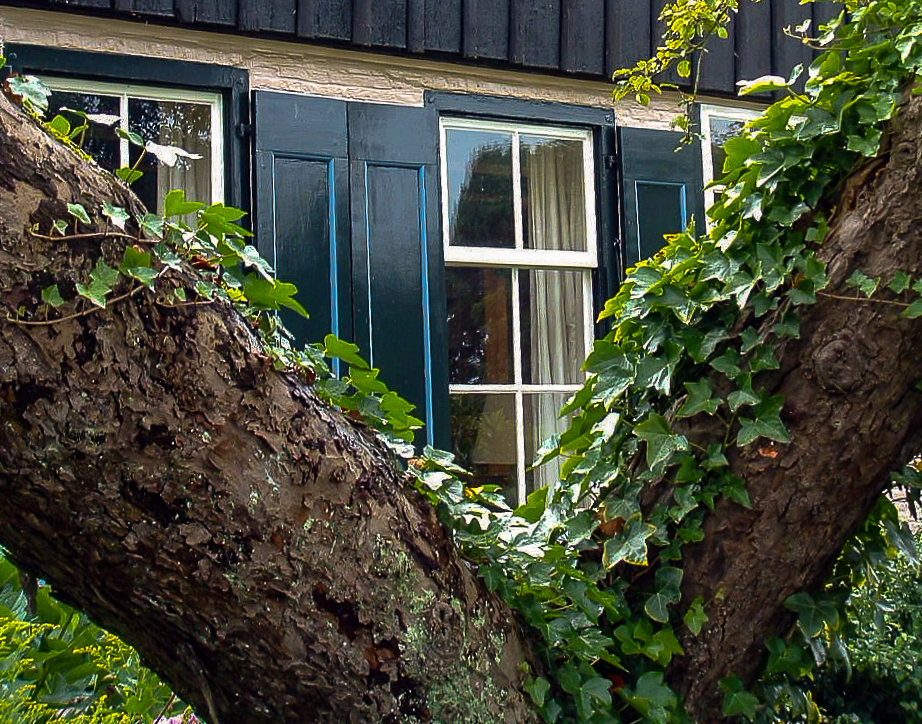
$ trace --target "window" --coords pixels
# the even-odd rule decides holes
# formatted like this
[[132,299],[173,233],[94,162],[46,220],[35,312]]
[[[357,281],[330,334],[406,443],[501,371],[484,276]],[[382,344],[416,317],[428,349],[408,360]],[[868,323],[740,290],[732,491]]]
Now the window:
[[527,493],[556,481],[558,470],[552,465],[529,469],[543,440],[561,430],[558,410],[582,381],[581,364],[591,344],[593,315],[592,273],[597,265],[596,210],[592,132],[581,129],[443,117],[440,122],[442,205],[448,345],[451,444],[460,463],[475,473],[478,482],[502,485],[509,499],[522,501]]
[[[744,109],[707,105],[701,105],[701,124],[705,142],[702,145],[702,155],[704,179],[705,186],[723,175],[723,167],[726,156],[723,147],[728,139],[738,134],[746,123],[759,115],[757,111]],[[710,208],[720,191],[719,187],[705,188],[705,205]]]
[[[222,97],[216,93],[45,77],[45,81],[53,91],[50,101],[49,118],[58,113],[68,116],[66,109],[75,109],[90,114],[101,114],[118,119],[111,125],[90,123],[82,147],[110,172],[124,165],[134,167],[143,174],[131,186],[148,208],[162,213],[163,196],[174,188],[184,189],[188,198],[210,203],[223,201],[223,135],[221,131]],[[117,126],[140,135],[142,139],[164,146],[176,146],[200,158],[178,157],[172,166],[161,162],[151,153],[142,153],[141,149],[115,134]]]

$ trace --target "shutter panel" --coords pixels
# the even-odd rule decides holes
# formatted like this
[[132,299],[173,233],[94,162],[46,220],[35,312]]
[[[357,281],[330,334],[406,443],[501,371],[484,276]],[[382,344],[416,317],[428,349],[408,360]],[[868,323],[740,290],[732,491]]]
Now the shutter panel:
[[295,335],[298,343],[319,342],[329,332],[351,339],[351,300],[348,213],[348,182],[346,104],[340,101],[257,90],[254,95],[256,171],[256,228],[258,249],[272,264],[281,280],[294,283],[298,288],[297,298],[311,316],[308,320],[285,309],[282,313],[285,324]]
[[417,406],[415,414],[426,422],[428,442],[442,443],[447,434],[447,372],[444,357],[445,321],[441,247],[437,207],[438,126],[436,113],[431,109],[356,103],[348,104],[349,146],[352,204],[353,296],[355,339],[389,386]]
[[681,133],[646,129],[621,128],[619,133],[622,179],[623,217],[627,268],[652,255],[664,246],[663,234],[682,232],[693,217],[699,231],[703,230],[705,221],[704,212],[701,149],[699,140],[680,148]]

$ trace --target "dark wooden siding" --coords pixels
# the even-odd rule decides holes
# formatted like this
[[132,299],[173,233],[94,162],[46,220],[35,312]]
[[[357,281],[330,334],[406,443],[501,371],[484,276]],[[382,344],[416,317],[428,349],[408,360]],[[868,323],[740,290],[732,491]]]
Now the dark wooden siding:
[[[485,62],[502,67],[607,79],[615,69],[626,67],[655,51],[659,13],[665,0],[35,0],[28,1],[0,0],[0,5],[42,7],[62,12],[88,12],[137,20],[326,43],[467,62]],[[727,41],[714,37],[702,61],[702,91],[734,94],[737,81],[771,73],[787,76],[794,64],[810,62],[811,51],[784,31],[812,18],[814,32],[820,23],[838,14],[837,3],[799,4],[799,0],[767,0],[757,3],[744,0],[731,24]]]

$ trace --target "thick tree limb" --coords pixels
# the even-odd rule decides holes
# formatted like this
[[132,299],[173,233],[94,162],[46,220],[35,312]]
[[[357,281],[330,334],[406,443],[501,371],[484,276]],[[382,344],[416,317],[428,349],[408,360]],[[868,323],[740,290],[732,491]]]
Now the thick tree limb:
[[[290,375],[273,372],[242,319],[222,304],[168,308],[143,292],[102,310],[50,326],[26,327],[5,320],[0,326],[0,537],[16,562],[48,579],[57,593],[133,644],[179,693],[213,724],[400,721],[527,722],[535,718],[521,690],[527,649],[505,606],[488,594],[465,563],[459,560],[433,511],[408,487],[375,437],[319,403],[309,388]],[[134,205],[126,190],[56,144],[2,99],[0,105],[0,289],[3,310],[34,309],[44,287],[57,281],[65,295],[86,278],[99,255],[116,267],[124,240],[79,239],[63,242],[28,234],[34,224],[43,232],[76,201],[96,215],[104,199]],[[190,285],[190,277],[171,272],[162,279],[168,286]]]

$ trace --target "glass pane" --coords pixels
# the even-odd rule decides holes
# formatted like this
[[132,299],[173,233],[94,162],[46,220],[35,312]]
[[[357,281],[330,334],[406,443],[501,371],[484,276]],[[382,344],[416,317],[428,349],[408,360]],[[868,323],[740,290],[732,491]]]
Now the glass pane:
[[686,208],[685,187],[681,184],[645,181],[636,183],[637,206],[639,229],[639,259],[647,259],[665,246],[664,235],[678,233],[686,228]]
[[520,270],[520,305],[522,344],[522,375],[524,384],[578,384],[583,380],[579,368],[586,356],[585,341],[587,321],[584,302],[584,281],[588,272],[578,271]]
[[463,246],[515,248],[515,230],[512,171],[512,137],[510,133],[449,129],[446,132],[446,155],[450,244]]
[[[154,154],[146,153],[137,168],[144,174],[132,187],[147,207],[162,212],[162,200],[168,191],[178,189],[184,190],[187,199],[210,203],[212,195],[211,182],[212,161],[211,156],[211,108],[208,104],[136,99],[129,99],[128,128],[146,140],[164,146],[175,146],[186,152],[199,155],[200,159],[177,157],[171,166],[168,159],[158,160]],[[137,161],[140,149],[132,145],[128,159],[132,165]]]
[[558,458],[534,469],[529,469],[537,456],[537,452],[543,442],[553,435],[561,433],[567,428],[569,421],[558,417],[558,413],[572,393],[552,393],[530,394],[526,393],[523,400],[524,404],[526,487],[527,493],[559,481],[562,460]]
[[[67,108],[83,111],[88,114],[99,114],[119,117],[119,98],[105,95],[60,91],[53,91],[49,101],[49,110],[45,118],[51,119],[58,114],[63,115],[71,124],[73,129],[83,124],[81,118],[62,109]],[[74,138],[74,142],[106,169],[113,172],[119,167],[119,142],[114,129],[119,126],[117,120],[112,126],[90,122],[84,134]]]
[[513,394],[453,394],[450,399],[452,449],[459,464],[473,473],[478,485],[490,484],[502,486],[509,501],[516,501],[517,482],[515,398]]
[[447,310],[449,346],[449,376],[451,384],[500,384],[514,382],[512,318],[512,272],[508,269],[447,267],[446,272]]
[[577,139],[557,139],[523,135],[520,140],[524,246],[536,249],[586,251],[587,235],[585,183],[582,141]]
[[723,147],[728,139],[739,134],[745,124],[744,120],[723,118],[711,116],[709,120],[709,125],[713,178],[718,180],[723,174],[723,168],[726,157]]

